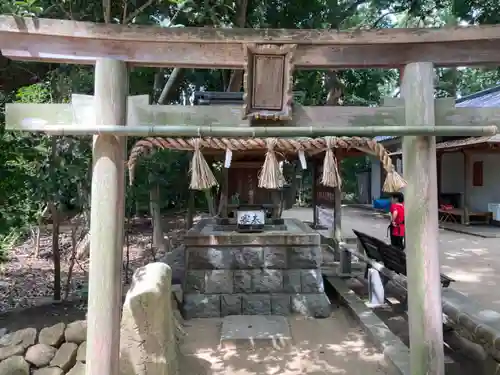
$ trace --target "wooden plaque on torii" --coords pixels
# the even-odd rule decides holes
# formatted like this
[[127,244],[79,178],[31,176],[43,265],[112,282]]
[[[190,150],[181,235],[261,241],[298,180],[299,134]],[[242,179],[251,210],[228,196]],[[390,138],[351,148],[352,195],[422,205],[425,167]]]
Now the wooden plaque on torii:
[[260,45],[254,44],[247,44],[245,49],[244,100],[244,105],[243,118],[251,120],[263,120],[284,121],[291,120],[292,116],[293,84],[293,53],[296,47],[296,44],[286,45],[276,45],[264,44]]

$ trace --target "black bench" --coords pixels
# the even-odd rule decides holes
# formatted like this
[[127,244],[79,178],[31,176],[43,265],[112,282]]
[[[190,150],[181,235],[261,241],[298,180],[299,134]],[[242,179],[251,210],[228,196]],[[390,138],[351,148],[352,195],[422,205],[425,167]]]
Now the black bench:
[[[401,249],[386,243],[376,238],[361,232],[353,230],[362,248],[365,252],[366,256],[357,252],[352,249],[344,248],[362,261],[366,263],[365,276],[366,279],[370,268],[375,268],[380,274],[384,288],[390,279],[406,290],[406,283],[400,279],[406,280],[407,275],[406,260],[406,253]],[[445,275],[441,274],[440,278],[442,287],[446,288],[455,280]],[[402,302],[405,311],[407,308],[407,294]],[[397,275],[402,277],[394,277]]]
[[[352,230],[360,242],[367,256],[371,259],[381,263],[387,268],[392,271],[403,276],[407,277],[406,258],[406,254],[404,251],[381,240],[358,231]],[[446,288],[455,280],[441,273],[440,277],[442,286]],[[367,268],[371,268],[371,265],[367,263]]]

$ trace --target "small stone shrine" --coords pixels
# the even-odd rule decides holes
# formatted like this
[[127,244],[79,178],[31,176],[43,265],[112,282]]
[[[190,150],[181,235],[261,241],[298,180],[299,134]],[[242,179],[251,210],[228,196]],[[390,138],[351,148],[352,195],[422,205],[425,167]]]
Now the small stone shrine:
[[231,315],[287,315],[294,312],[317,317],[327,317],[330,313],[330,304],[324,292],[323,282],[320,268],[321,258],[320,235],[298,220],[286,218],[281,225],[266,224],[261,233],[244,233],[238,232],[235,225],[218,225],[214,219],[206,219],[201,221],[190,230],[185,238],[186,252],[186,275],[184,283],[184,312],[187,318],[204,317],[215,317]]

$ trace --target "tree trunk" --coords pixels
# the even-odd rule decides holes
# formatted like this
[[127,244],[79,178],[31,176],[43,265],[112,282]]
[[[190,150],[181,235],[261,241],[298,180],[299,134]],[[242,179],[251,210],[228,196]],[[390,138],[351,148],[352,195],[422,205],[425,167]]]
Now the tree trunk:
[[52,218],[52,250],[54,269],[53,299],[56,301],[61,301],[61,265],[59,245],[60,219],[58,211],[54,203],[50,202],[49,207]]
[[150,204],[151,218],[153,225],[153,245],[155,248],[164,251],[164,238],[162,220],[160,208],[160,187],[158,183],[153,181],[153,177],[150,173],[150,185],[151,183],[150,192]]
[[[341,217],[341,200],[342,192],[340,186],[333,188],[334,192],[334,209],[333,216],[334,214],[333,227],[329,231],[334,244],[335,252],[337,256],[336,260],[340,260],[337,258],[340,254],[340,242],[342,242]],[[328,72],[326,82],[328,88],[328,92],[326,102],[326,106],[339,106],[341,97],[343,92],[343,85],[339,78],[338,73],[333,70]]]
[[209,215],[213,217],[216,216],[216,213],[214,200],[212,192],[212,189],[206,189],[208,190],[204,190],[205,196],[206,197],[209,214]]
[[[165,250],[165,243],[163,233],[163,227],[161,218],[160,199],[160,187],[158,183],[153,183],[153,177],[151,173],[149,176],[150,186],[150,211],[153,229],[153,246],[158,249]],[[178,84],[182,72],[181,68],[175,68],[172,72],[158,98],[157,104],[163,104],[171,93],[177,82]],[[160,76],[164,73],[160,69],[155,76],[153,91],[154,97],[157,97],[157,93],[160,91],[159,88],[162,81]]]
[[58,138],[56,136],[52,136],[51,143],[51,155],[49,167],[49,175],[52,181],[53,181],[51,202],[49,202],[48,207],[52,217],[52,249],[54,268],[54,282],[53,299],[57,301],[61,301],[61,266],[59,246],[60,219],[56,203],[58,197],[57,190],[57,184],[55,184],[55,174],[57,158],[57,142]]
[[[235,21],[235,27],[242,28],[246,26],[247,13],[248,5],[248,0],[237,0],[237,5]],[[243,83],[243,79],[244,71],[242,70],[233,70],[230,78],[228,86],[225,91],[232,92],[239,92],[241,88]]]

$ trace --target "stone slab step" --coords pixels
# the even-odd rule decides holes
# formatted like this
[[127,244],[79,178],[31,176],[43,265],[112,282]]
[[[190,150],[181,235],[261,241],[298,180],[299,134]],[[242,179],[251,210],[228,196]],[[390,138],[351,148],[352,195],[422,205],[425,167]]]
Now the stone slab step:
[[247,348],[262,348],[285,349],[290,347],[292,339],[289,323],[287,318],[283,316],[243,315],[234,315],[223,318],[220,341],[220,346],[226,349]]

